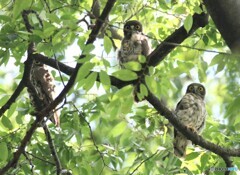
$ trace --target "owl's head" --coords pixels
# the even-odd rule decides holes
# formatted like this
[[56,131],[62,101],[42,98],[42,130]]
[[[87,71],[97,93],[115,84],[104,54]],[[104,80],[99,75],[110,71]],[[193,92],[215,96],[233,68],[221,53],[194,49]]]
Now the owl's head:
[[124,26],[124,36],[128,38],[131,38],[132,33],[138,33],[138,32],[142,33],[142,25],[139,21],[135,20],[133,20],[126,22],[126,24]]
[[206,92],[205,87],[202,85],[198,83],[194,83],[190,84],[187,88],[186,94],[187,93],[191,93],[195,94],[199,96],[203,99],[204,99]]

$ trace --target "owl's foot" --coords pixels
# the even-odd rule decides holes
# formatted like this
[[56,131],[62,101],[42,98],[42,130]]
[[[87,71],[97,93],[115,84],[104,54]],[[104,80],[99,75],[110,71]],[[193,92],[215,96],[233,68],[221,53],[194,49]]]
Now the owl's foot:
[[196,134],[198,134],[197,130],[194,128],[190,126],[187,126],[188,129],[192,132]]

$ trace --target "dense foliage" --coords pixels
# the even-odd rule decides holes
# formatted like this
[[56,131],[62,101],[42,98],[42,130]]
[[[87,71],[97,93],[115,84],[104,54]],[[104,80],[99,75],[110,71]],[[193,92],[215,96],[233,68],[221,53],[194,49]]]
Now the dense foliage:
[[[169,0],[137,0],[133,1],[121,0],[116,2],[98,38],[93,44],[85,45],[92,28],[99,16],[98,10],[91,11],[93,2],[86,0],[43,0],[39,1],[33,0],[0,0],[0,62],[1,66],[0,75],[0,107],[4,105],[12,95],[22,78],[29,41],[34,41],[36,52],[61,62],[72,67],[78,62],[82,63],[74,86],[59,107],[59,112],[61,116],[61,128],[56,128],[51,122],[47,123],[59,158],[63,168],[69,170],[74,174],[171,174],[182,173],[193,174],[208,173],[211,167],[226,167],[222,158],[213,153],[198,146],[189,146],[186,159],[180,159],[173,154],[172,142],[173,138],[173,128],[169,121],[162,116],[146,101],[136,103],[133,99],[133,87],[129,85],[122,88],[111,86],[109,74],[125,81],[136,79],[136,74],[129,70],[120,70],[117,60],[117,50],[120,46],[123,25],[126,20],[135,19],[141,21],[144,27],[144,32],[149,38],[153,50],[178,28],[183,25],[188,32],[192,28],[192,14],[202,12],[199,0],[187,0],[183,1]],[[208,113],[206,126],[202,136],[207,140],[224,147],[235,148],[240,148],[240,129],[239,62],[229,51],[211,19],[207,26],[199,29],[169,54],[158,66],[150,68],[150,74],[146,79],[148,88],[172,110],[185,92],[187,85],[192,82],[200,82],[205,85],[207,91],[206,102]],[[4,167],[12,158],[27,131],[35,119],[26,88],[25,88],[11,106],[0,118],[0,168]],[[17,165],[8,171],[9,174],[56,174],[56,166],[43,130],[40,126],[34,133],[19,160]],[[58,92],[62,91],[70,76],[52,68]],[[29,21],[34,28],[32,33],[27,31],[21,14],[23,10],[34,10],[42,21],[43,27],[35,13],[28,16]],[[240,158],[233,158],[233,165],[240,169]],[[141,65],[134,64],[129,66],[133,70],[141,70]],[[100,0],[100,13],[105,6],[107,0]],[[146,88],[143,84],[141,90],[142,96],[147,95]],[[78,59],[80,54],[87,55],[84,59]]]

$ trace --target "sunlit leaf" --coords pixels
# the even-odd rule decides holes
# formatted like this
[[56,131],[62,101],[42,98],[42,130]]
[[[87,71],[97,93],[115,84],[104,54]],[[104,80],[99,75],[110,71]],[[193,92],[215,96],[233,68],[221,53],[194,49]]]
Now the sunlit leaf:
[[112,48],[112,42],[108,36],[104,36],[104,48],[107,54],[109,54]]
[[13,18],[17,18],[23,10],[28,9],[29,9],[30,5],[31,7],[31,2],[33,1],[29,0],[25,0],[23,4],[22,0],[17,0],[15,1],[14,1],[13,16]]
[[80,80],[81,80],[87,76],[90,72],[94,66],[94,63],[88,62],[87,62],[83,64],[80,68],[78,72],[77,78],[75,79]]
[[158,87],[157,83],[158,83],[155,79],[154,77],[150,76],[145,76],[145,78],[146,84],[148,88],[153,94],[157,93],[157,87]]
[[8,159],[8,150],[7,143],[3,142],[0,142],[0,151],[1,153],[0,160],[4,162]]
[[0,106],[2,106],[8,101],[9,97],[10,96],[6,95],[2,97],[0,97],[1,98],[0,102]]
[[93,86],[97,78],[97,74],[98,73],[94,72],[90,74],[86,79],[85,83],[83,87],[86,91],[90,90]]
[[123,64],[125,68],[133,71],[140,71],[142,67],[140,63],[136,61],[130,61],[128,62]]
[[126,122],[121,122],[119,123],[115,126],[113,128],[110,133],[110,135],[113,135],[111,136],[116,137],[122,134],[125,130],[126,126]]
[[122,69],[124,70],[120,70],[113,73],[113,76],[121,80],[125,81],[129,81],[137,79],[137,77],[138,77],[136,73],[127,69]]
[[13,129],[13,126],[10,120],[9,121],[9,117],[8,119],[4,114],[1,119],[1,121],[4,127],[8,128],[9,130]]
[[110,88],[111,83],[109,75],[104,71],[100,71],[99,75],[100,79],[100,81],[104,86],[104,87],[108,89],[109,88]]
[[188,15],[185,20],[184,23],[184,28],[185,28],[188,33],[192,27],[193,23],[193,20],[192,15]]

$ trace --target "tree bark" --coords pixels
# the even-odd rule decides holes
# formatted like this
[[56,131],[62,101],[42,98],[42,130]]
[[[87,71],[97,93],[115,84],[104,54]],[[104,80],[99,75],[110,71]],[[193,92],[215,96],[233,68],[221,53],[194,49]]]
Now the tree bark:
[[240,1],[236,0],[203,0],[204,3],[207,9],[217,28],[228,46],[233,53],[240,53],[240,19],[239,21],[240,13]]

